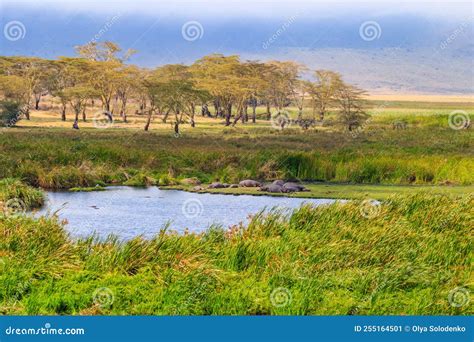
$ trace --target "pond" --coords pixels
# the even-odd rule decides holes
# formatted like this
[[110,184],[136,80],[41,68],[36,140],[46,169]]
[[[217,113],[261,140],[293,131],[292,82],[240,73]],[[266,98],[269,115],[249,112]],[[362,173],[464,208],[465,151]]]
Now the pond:
[[219,225],[225,228],[240,223],[246,224],[249,220],[249,215],[255,214],[262,210],[269,210],[273,208],[288,210],[299,207],[302,203],[310,203],[316,205],[334,203],[333,199],[312,199],[242,195],[237,196],[217,194],[197,193],[175,190],[163,190],[156,187],[138,188],[122,186],[118,187],[109,187],[106,191],[86,192],[48,192],[46,204],[35,216],[48,215],[57,212],[58,217],[63,220],[67,220],[66,228],[73,237],[85,237],[95,234],[102,238],[114,234],[124,241],[141,235],[148,239],[155,235],[169,222],[171,229],[182,232],[187,228],[193,232],[201,232],[213,225]]

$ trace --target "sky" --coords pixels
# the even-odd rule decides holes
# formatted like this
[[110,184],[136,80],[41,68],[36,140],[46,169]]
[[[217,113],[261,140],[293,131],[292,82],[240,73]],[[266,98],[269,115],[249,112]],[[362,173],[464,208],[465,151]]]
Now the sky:
[[186,0],[161,1],[143,0],[126,1],[106,0],[99,1],[85,0],[53,1],[27,0],[1,0],[5,6],[19,8],[37,8],[60,11],[82,11],[90,13],[112,13],[118,10],[130,13],[137,13],[145,15],[174,15],[181,17],[196,15],[202,17],[213,17],[217,16],[226,18],[248,16],[267,18],[278,17],[299,9],[304,9],[303,16],[313,18],[353,14],[354,10],[359,13],[363,12],[373,15],[381,15],[402,13],[421,14],[431,17],[448,17],[455,20],[463,17],[467,12],[472,11],[472,2],[466,1],[462,2],[454,1],[417,1],[401,0],[397,1],[389,0],[370,1],[354,0],[337,1],[265,0],[196,0],[192,1]]
[[[124,49],[130,48],[139,50],[129,61],[144,67],[153,67],[169,63],[191,63],[198,58],[211,53],[238,54],[245,58],[262,60],[291,58],[306,63],[311,67],[336,68],[356,79],[362,63],[366,70],[378,74],[378,85],[389,73],[396,74],[400,71],[389,71],[382,67],[391,63],[409,74],[388,87],[398,87],[414,83],[448,84],[445,88],[465,89],[469,87],[474,67],[472,57],[474,52],[473,3],[450,1],[358,1],[354,1],[246,0],[151,1],[147,0],[120,1],[106,0],[99,1],[83,0],[42,1],[36,0],[0,0],[0,44],[0,55],[25,55],[52,58],[75,55],[74,47],[92,41],[99,42],[109,40],[116,42]],[[430,70],[417,81],[409,75],[420,65],[430,65]],[[383,66],[373,71],[367,63]],[[440,70],[446,70],[452,79],[442,76]],[[462,77],[464,83],[456,83]]]

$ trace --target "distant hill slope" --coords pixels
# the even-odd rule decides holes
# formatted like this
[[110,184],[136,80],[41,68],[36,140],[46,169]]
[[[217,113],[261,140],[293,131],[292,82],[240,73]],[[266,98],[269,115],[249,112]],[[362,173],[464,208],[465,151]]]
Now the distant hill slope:
[[[189,16],[171,15],[164,13],[152,14],[120,13],[120,8],[111,8],[108,14],[89,11],[51,9],[5,6],[0,5],[0,30],[9,22],[18,21],[24,25],[24,37],[13,41],[0,34],[0,55],[24,55],[56,58],[61,55],[74,56],[74,46],[87,43],[92,39],[116,41],[125,49],[132,48],[139,51],[129,62],[146,67],[153,67],[170,63],[191,63],[202,56],[213,53],[238,54],[247,59],[289,59],[299,61],[314,69],[324,68],[339,71],[348,82],[356,83],[371,92],[400,93],[468,94],[474,94],[474,29],[472,19],[467,12],[464,20],[449,17],[433,19],[420,15],[389,14],[377,16],[361,12],[322,18],[309,18],[310,12],[298,7],[281,16],[260,17],[244,16],[236,18],[208,17],[205,11],[198,11]],[[365,22],[376,22],[380,27],[376,39],[363,39],[360,29]],[[183,32],[184,24],[197,22],[199,36],[195,39],[185,39]]]
[[282,49],[269,55],[255,54],[249,54],[245,56],[251,59],[286,59],[298,61],[313,69],[329,69],[336,70],[341,73],[346,81],[357,84],[373,93],[422,93],[445,94],[474,94],[474,75],[473,46],[471,45],[468,53],[467,47],[458,50],[446,51],[439,49],[421,49],[417,50],[398,48],[361,49],[325,48],[318,49],[292,48]]

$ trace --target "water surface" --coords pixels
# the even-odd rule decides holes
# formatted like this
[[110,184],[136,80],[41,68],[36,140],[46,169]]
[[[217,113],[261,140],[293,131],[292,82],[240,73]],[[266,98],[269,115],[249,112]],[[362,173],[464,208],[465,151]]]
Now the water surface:
[[262,210],[269,210],[275,207],[288,210],[299,207],[302,203],[311,203],[317,205],[331,203],[335,201],[330,199],[311,199],[242,195],[237,196],[217,194],[203,194],[174,190],[161,190],[156,187],[140,188],[119,186],[121,187],[109,187],[106,191],[90,192],[48,192],[46,205],[35,215],[44,215],[58,211],[59,218],[67,220],[66,228],[73,237],[85,237],[95,233],[102,238],[114,233],[121,239],[130,239],[139,235],[150,238],[157,234],[169,222],[170,228],[182,233],[187,227],[190,231],[202,232],[212,225],[219,225],[225,228],[240,223],[247,223],[250,215],[255,214]]

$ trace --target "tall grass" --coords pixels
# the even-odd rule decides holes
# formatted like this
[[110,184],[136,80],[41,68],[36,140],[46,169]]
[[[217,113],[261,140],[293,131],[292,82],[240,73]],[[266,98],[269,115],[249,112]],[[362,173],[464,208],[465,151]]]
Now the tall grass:
[[[0,204],[6,202],[10,200],[19,200],[25,205],[25,209],[30,209],[34,208],[39,207],[43,204],[44,200],[44,195],[42,191],[34,188],[25,184],[17,179],[7,178],[0,180]],[[0,210],[3,209],[1,204],[0,206]]]
[[136,185],[173,183],[175,178],[196,177],[203,182],[215,181],[234,182],[250,177],[265,180],[280,178],[374,184],[474,184],[474,165],[472,132],[468,130],[458,131],[446,128],[424,126],[402,130],[392,130],[388,124],[381,125],[374,119],[375,123],[355,138],[341,132],[314,131],[304,132],[294,129],[282,132],[259,128],[237,129],[227,135],[217,134],[211,135],[199,127],[178,139],[161,132],[107,131],[31,130],[27,131],[13,128],[0,135],[0,177],[11,177],[20,178],[31,185],[54,189],[124,183]]
[[[448,300],[449,293],[460,286],[472,290],[472,219],[474,212],[472,195],[455,198],[421,194],[408,197],[394,197],[378,206],[366,208],[365,203],[354,201],[318,207],[304,206],[288,216],[278,211],[256,215],[247,226],[224,230],[214,226],[205,233],[180,235],[164,230],[152,240],[136,239],[123,243],[112,237],[102,241],[96,238],[74,241],[68,237],[61,223],[53,218],[35,219],[24,217],[0,218],[0,311],[4,314],[288,314],[296,315],[375,314],[473,314],[472,305],[452,306]],[[104,302],[94,300],[94,292],[104,288],[109,291],[111,300]],[[275,290],[283,293],[283,302],[275,300]]]

